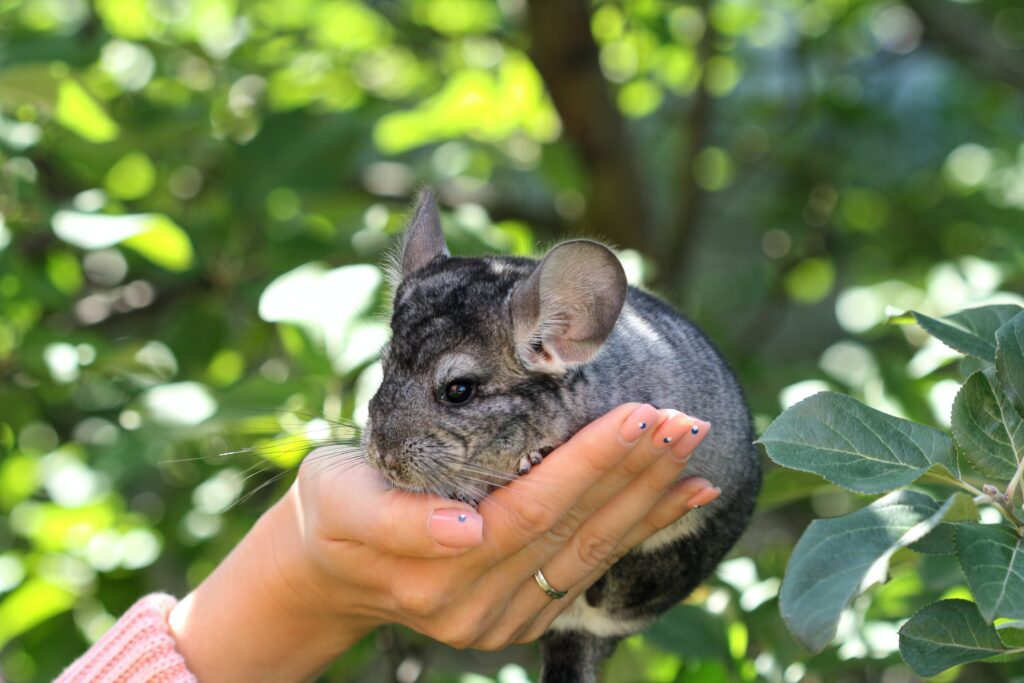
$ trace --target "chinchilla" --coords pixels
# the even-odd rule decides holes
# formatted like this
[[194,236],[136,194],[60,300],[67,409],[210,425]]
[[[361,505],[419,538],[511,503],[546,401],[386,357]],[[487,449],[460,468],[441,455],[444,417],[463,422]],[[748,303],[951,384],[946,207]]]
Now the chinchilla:
[[690,322],[654,296],[627,285],[621,264],[609,249],[594,241],[574,240],[555,245],[540,261],[514,257],[459,258],[448,255],[433,194],[422,191],[393,264],[392,338],[382,351],[383,383],[369,405],[369,421],[362,437],[368,461],[397,487],[430,492],[475,504],[496,486],[525,471],[585,425],[619,404],[634,401],[675,408],[714,424],[688,465],[684,475],[705,477],[723,491],[717,501],[689,513],[624,556],[555,621],[543,639],[544,683],[596,682],[603,661],[621,638],[639,631],[687,595],[709,575],[746,528],[762,481],[749,410],[734,374],[710,341]]

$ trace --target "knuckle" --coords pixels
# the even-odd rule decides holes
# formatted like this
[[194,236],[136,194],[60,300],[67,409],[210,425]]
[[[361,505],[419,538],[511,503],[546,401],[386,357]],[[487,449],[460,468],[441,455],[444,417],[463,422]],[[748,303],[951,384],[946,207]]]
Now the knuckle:
[[566,520],[560,520],[546,532],[545,536],[552,544],[559,545],[564,545],[573,535],[574,531],[574,527],[570,521]]
[[552,509],[545,505],[531,501],[529,505],[524,506],[511,516],[519,531],[528,536],[532,536],[543,533],[551,529],[557,523],[557,516]]
[[600,532],[580,533],[576,548],[579,560],[590,568],[594,568],[607,561],[615,550],[617,543],[617,539],[613,539]]
[[534,642],[542,637],[547,631],[554,618],[553,616],[549,616],[542,614],[531,627],[524,632],[516,639],[516,643],[522,644]]
[[547,532],[546,536],[550,541],[559,545],[563,545],[570,540],[580,527],[583,522],[585,516],[582,510],[575,506],[551,525]]
[[479,647],[477,642],[478,634],[472,624],[461,623],[457,623],[446,626],[439,632],[433,635],[434,639],[456,649],[466,649],[472,646],[475,648]]
[[508,641],[505,639],[495,635],[489,635],[473,644],[474,649],[490,652],[495,652],[503,649],[508,646]]
[[394,591],[394,600],[399,610],[416,617],[427,617],[432,615],[440,609],[444,602],[443,595],[433,589],[433,587],[416,582],[408,582],[398,586]]

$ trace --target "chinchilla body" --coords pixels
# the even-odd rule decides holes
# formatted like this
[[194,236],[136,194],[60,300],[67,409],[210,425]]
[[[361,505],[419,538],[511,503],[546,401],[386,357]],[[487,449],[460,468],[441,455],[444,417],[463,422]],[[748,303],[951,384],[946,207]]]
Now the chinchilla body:
[[762,478],[749,413],[738,380],[712,344],[693,324],[652,295],[626,285],[621,266],[608,249],[594,242],[578,240],[557,245],[540,261],[511,257],[458,258],[447,255],[433,196],[422,194],[396,264],[391,341],[382,353],[384,379],[370,406],[370,418],[364,437],[368,460],[398,487],[431,492],[473,503],[571,437],[580,428],[620,404],[633,401],[674,408],[709,421],[713,426],[689,462],[684,475],[705,477],[723,491],[717,500],[688,514],[623,557],[557,620],[544,638],[543,682],[556,683],[597,681],[601,664],[620,638],[638,632],[705,580],[747,527]]

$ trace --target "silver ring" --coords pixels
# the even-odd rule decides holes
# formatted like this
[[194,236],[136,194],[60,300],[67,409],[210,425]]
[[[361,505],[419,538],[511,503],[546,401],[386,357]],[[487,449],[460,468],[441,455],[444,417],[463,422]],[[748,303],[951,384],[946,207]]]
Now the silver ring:
[[554,599],[560,599],[566,596],[568,592],[555,589],[548,581],[544,575],[541,569],[538,569],[533,576],[540,588],[549,596]]

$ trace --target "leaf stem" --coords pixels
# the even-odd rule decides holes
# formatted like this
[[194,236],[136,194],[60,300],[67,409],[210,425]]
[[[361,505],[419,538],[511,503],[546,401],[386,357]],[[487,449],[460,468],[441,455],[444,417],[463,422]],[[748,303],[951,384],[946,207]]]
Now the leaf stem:
[[1015,497],[1017,488],[1019,486],[1024,475],[1024,459],[1021,459],[1017,469],[1006,490],[1006,496],[1008,499],[1011,506]]
[[[928,472],[923,476],[945,484],[960,488],[972,494],[974,497],[989,501],[995,507],[1000,511],[1002,515],[1018,529],[1018,532],[1024,530],[1024,523],[1016,515],[1013,510],[1012,503],[1012,498],[1005,501],[998,500],[966,482],[937,472]],[[1022,471],[1019,467],[1018,474]]]

